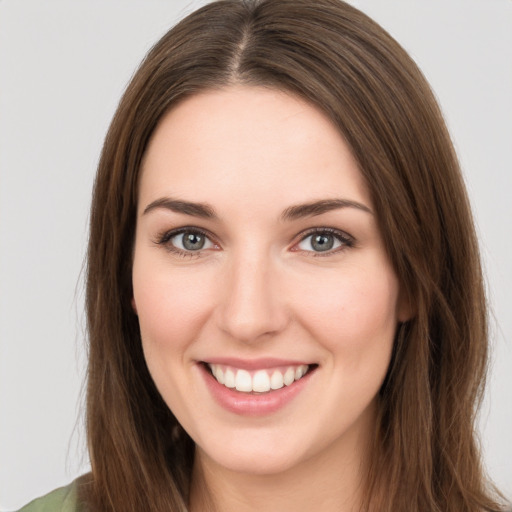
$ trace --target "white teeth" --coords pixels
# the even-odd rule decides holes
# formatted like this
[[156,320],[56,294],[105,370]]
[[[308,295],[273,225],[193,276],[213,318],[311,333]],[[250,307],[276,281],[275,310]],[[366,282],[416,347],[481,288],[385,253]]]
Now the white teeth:
[[229,369],[227,369],[224,374],[224,385],[229,388],[235,388],[235,375],[233,371]]
[[270,379],[270,385],[271,389],[276,390],[282,388],[284,385],[283,377],[282,373],[276,370],[272,374],[271,378]]
[[277,390],[290,385],[295,381],[300,379],[308,372],[308,365],[304,365],[289,367],[284,372],[278,369],[270,370],[258,370],[252,374],[247,370],[228,367],[223,367],[217,364],[209,364],[212,374],[219,383],[229,388],[236,388],[237,391],[249,393],[252,392],[265,393],[271,390]]
[[259,370],[254,374],[253,379],[252,386],[252,390],[256,392],[266,392],[270,390],[271,386],[270,379],[267,372],[263,370]]
[[284,384],[288,386],[292,384],[294,382],[295,378],[295,370],[292,368],[288,368],[284,375],[283,381],[284,379]]
[[249,372],[245,370],[238,370],[236,374],[235,382],[235,386],[238,391],[248,392],[252,392],[252,381],[251,376]]
[[224,384],[224,373],[221,367],[217,365],[216,368],[216,370],[214,374],[215,377],[219,383]]

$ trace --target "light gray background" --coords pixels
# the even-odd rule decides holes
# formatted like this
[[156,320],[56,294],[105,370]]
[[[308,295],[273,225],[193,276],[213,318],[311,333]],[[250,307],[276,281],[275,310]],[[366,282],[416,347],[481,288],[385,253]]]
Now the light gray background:
[[[66,483],[88,468],[82,419],[80,413],[85,363],[82,270],[87,234],[88,209],[91,187],[103,137],[122,91],[142,56],[170,25],[204,1],[111,0],[76,2],[69,0],[0,0],[0,510],[15,509],[34,497]],[[493,326],[494,361],[481,422],[482,442],[488,471],[507,494],[512,496],[512,205],[512,0],[353,0],[355,4],[375,18],[414,56],[436,91],[461,158],[478,225],[495,319]]]

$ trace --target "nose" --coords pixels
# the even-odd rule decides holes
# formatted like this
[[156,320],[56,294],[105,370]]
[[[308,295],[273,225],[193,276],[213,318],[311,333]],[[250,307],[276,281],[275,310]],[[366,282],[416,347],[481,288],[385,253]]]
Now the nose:
[[280,277],[278,271],[267,256],[241,255],[232,260],[228,266],[224,283],[220,283],[221,293],[221,302],[218,308],[218,321],[220,329],[236,340],[246,343],[253,343],[274,336],[284,330],[289,320],[289,316],[285,304],[283,290],[279,290]]

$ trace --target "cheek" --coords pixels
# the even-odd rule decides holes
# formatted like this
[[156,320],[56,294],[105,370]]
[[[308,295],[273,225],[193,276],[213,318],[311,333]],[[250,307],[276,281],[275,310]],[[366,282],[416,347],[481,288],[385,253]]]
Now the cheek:
[[186,390],[191,390],[194,384],[190,379],[190,374],[187,370],[190,363],[190,349],[198,338],[208,315],[208,308],[212,305],[211,291],[204,278],[200,279],[201,273],[177,271],[153,261],[145,265],[142,259],[135,258],[132,278],[135,303],[139,320],[144,356],[150,373],[158,390],[170,409],[179,417],[185,418],[187,409]]
[[337,273],[328,273],[323,277],[319,276],[314,280],[300,286],[295,295],[303,298],[295,303],[300,305],[301,312],[297,316],[301,318],[306,328],[331,352],[342,350],[350,351],[355,355],[365,349],[383,348],[390,349],[398,321],[396,312],[399,287],[393,271],[386,266],[364,264],[366,265],[349,266]]
[[173,352],[184,347],[196,338],[205,320],[208,316],[208,311],[213,302],[212,297],[213,292],[203,278],[201,273],[173,271],[168,268],[157,269],[153,267],[152,271],[148,272],[135,262],[133,273],[134,300],[136,305],[144,348],[147,353],[151,347],[156,350]]

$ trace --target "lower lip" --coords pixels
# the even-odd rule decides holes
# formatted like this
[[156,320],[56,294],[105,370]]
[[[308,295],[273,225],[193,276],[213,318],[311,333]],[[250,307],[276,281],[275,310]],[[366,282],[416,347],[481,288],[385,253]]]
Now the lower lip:
[[309,381],[311,376],[314,371],[309,371],[305,376],[288,386],[275,390],[260,394],[255,394],[240,392],[234,389],[228,388],[217,381],[206,368],[204,364],[200,362],[199,367],[207,386],[217,403],[225,409],[236,414],[248,416],[259,416],[271,414],[276,412],[283,408],[293,400],[305,387]]

